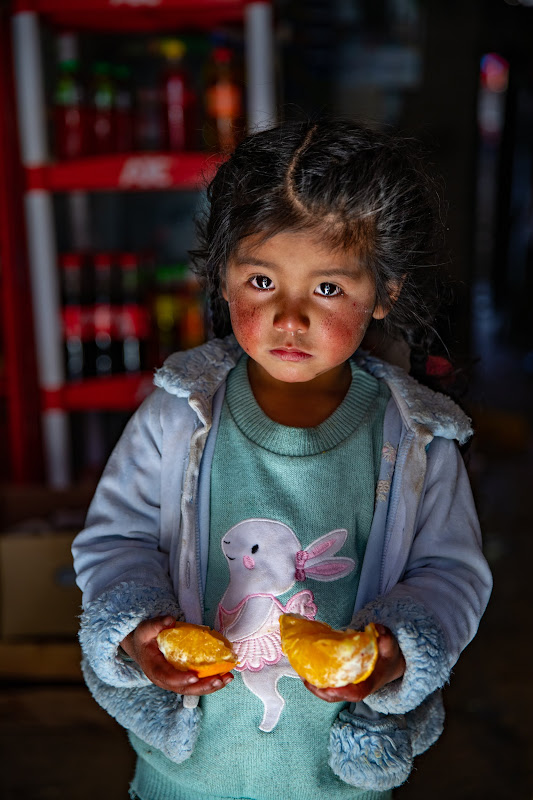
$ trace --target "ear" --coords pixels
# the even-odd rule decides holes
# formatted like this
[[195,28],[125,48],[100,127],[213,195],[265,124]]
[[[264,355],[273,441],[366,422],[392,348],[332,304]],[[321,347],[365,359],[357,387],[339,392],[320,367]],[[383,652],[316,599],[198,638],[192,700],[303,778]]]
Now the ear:
[[372,313],[372,317],[377,320],[381,320],[385,318],[391,310],[393,306],[399,298],[406,276],[404,273],[399,281],[390,282],[387,288],[389,301],[386,305],[376,303],[376,304]]

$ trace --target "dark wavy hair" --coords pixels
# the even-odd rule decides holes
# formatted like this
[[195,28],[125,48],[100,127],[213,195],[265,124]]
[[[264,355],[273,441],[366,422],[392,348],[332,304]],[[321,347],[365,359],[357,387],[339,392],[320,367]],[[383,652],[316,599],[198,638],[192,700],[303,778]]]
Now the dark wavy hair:
[[[437,183],[425,166],[423,158],[412,141],[371,129],[349,120],[324,119],[317,121],[288,121],[268,130],[249,135],[220,167],[207,189],[208,206],[197,222],[198,247],[191,252],[192,262],[208,296],[214,336],[224,336],[232,331],[228,309],[221,295],[221,283],[227,263],[241,240],[250,235],[264,232],[266,236],[288,231],[306,231],[335,248],[352,249],[373,276],[377,302],[391,309],[383,321],[375,321],[389,337],[406,339],[412,347],[427,339],[433,327],[435,311],[435,270],[444,237]],[[391,292],[402,286],[397,302],[391,302]]]

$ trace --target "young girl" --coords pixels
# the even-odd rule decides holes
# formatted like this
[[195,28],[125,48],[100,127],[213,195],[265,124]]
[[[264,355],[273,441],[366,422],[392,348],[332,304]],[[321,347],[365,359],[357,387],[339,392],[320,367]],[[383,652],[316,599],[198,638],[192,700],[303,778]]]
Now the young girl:
[[[350,122],[288,123],[248,137],[220,168],[209,189],[209,210],[201,225],[195,263],[208,288],[216,338],[193,350],[172,355],[155,376],[156,389],[133,417],[109,461],[73,552],[84,605],[81,634],[85,680],[97,701],[127,729],[138,759],[130,797],[151,800],[246,798],[253,800],[378,800],[407,779],[414,759],[438,738],[444,721],[440,692],[462,650],[474,636],[492,587],[470,489],[458,446],[471,436],[470,422],[450,399],[419,384],[402,369],[371,356],[359,347],[370,325],[393,340],[401,331],[410,338],[428,313],[420,289],[430,272],[435,225],[434,188],[404,144]],[[321,690],[299,679],[281,650],[278,619],[285,610],[357,630],[372,620],[380,631],[377,667],[366,682]],[[240,663],[234,673],[204,679],[172,669],[157,648],[156,635],[179,618],[216,627],[233,641]]]

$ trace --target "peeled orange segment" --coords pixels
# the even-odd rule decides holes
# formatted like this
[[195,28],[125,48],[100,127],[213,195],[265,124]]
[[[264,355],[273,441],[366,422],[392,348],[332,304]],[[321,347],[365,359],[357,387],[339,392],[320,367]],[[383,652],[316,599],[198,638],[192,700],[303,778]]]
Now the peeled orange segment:
[[183,671],[193,670],[202,678],[225,673],[234,669],[238,662],[230,642],[219,632],[204,626],[178,622],[175,627],[166,629],[160,632],[157,637],[157,642],[160,649],[167,661],[178,670]]
[[375,666],[378,654],[377,631],[372,623],[367,625],[364,632],[349,630],[343,631],[334,629],[324,623],[306,618],[296,614],[283,614],[280,618],[280,625],[282,649],[294,670],[303,678],[318,688],[338,687],[358,683],[369,677]]

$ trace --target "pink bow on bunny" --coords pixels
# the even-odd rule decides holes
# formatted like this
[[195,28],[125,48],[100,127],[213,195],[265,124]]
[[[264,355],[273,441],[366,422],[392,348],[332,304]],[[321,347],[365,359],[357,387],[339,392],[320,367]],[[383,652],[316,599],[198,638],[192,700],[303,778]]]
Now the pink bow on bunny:
[[350,558],[333,556],[343,546],[347,537],[347,532],[344,528],[331,532],[321,537],[311,544],[308,550],[298,550],[295,557],[295,577],[296,581],[302,581],[309,577],[321,581],[332,581],[348,575],[355,567],[355,561]]

